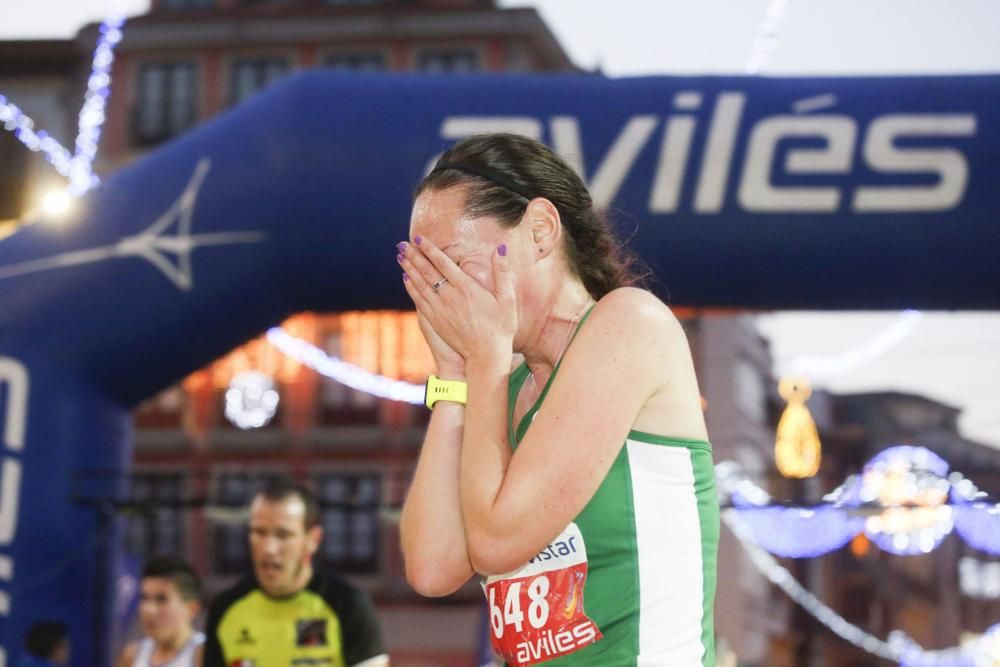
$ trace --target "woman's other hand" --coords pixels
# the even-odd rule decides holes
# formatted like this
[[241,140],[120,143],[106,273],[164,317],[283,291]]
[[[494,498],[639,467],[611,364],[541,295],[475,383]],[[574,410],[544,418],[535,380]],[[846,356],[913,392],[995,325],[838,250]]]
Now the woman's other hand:
[[463,357],[446,343],[442,337],[436,332],[423,312],[418,308],[417,312],[419,327],[429,347],[436,366],[437,376],[446,379],[461,379],[465,377],[465,361]]
[[467,274],[429,240],[416,237],[414,243],[403,246],[398,259],[405,272],[404,284],[416,307],[445,345],[453,350],[467,362],[483,357],[497,355],[510,356],[513,346],[513,338],[517,328],[517,309],[512,277],[509,268],[505,245],[498,246],[492,258],[493,290]]

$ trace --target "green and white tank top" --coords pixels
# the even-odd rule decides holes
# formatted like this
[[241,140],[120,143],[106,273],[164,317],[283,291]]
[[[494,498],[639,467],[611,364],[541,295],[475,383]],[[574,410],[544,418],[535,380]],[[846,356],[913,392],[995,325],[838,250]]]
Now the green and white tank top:
[[[489,606],[493,646],[509,666],[541,664],[580,667],[706,667],[715,665],[713,606],[716,583],[716,560],[719,535],[719,509],[715,489],[711,446],[707,441],[660,436],[633,430],[629,434],[607,475],[590,502],[556,539],[524,566],[513,572],[487,578],[483,583]],[[514,402],[529,372],[524,364],[512,373],[509,385],[509,418],[511,443],[516,449],[541,405],[558,370],[558,363],[538,400],[517,425],[513,423]]]

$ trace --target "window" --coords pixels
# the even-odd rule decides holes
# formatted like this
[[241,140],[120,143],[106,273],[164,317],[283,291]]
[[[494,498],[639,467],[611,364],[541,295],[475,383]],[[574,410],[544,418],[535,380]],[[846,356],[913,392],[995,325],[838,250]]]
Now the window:
[[379,508],[381,500],[381,477],[375,473],[330,473],[315,476],[315,487],[321,508],[320,522],[325,532],[318,556],[324,564],[338,571],[359,574],[376,572],[378,568],[379,540]]
[[184,477],[179,473],[142,473],[132,476],[130,499],[136,503],[134,512],[127,516],[125,528],[126,551],[142,560],[158,554],[171,554],[180,556],[184,555],[184,517],[182,503],[184,496]]
[[152,63],[141,66],[139,77],[137,115],[135,121],[135,140],[141,144],[155,143],[175,135],[193,126],[197,118],[197,85],[196,68],[193,63]]
[[341,54],[335,54],[327,57],[324,61],[325,66],[337,70],[357,72],[373,72],[382,71],[387,68],[385,54],[377,52],[369,53]]
[[459,50],[425,51],[418,54],[417,65],[419,70],[426,72],[451,72],[455,73],[480,71],[479,54],[471,49],[462,49]]
[[249,58],[236,60],[232,66],[231,102],[238,103],[258,92],[286,74],[289,69],[288,61],[283,58]]
[[[219,521],[214,528],[214,558],[213,569],[218,574],[233,574],[242,573],[248,570],[250,561],[246,516],[236,511],[231,520]],[[235,510],[246,508],[254,495],[262,489],[271,473],[226,472],[217,476],[213,504]]]
[[[350,388],[329,378],[322,378],[320,389],[321,413],[323,422],[337,425],[374,423],[378,417],[379,399],[368,393]],[[328,334],[326,341],[326,350],[329,354],[339,358],[344,358],[343,349],[343,338],[340,330]],[[347,359],[355,363],[362,360]]]

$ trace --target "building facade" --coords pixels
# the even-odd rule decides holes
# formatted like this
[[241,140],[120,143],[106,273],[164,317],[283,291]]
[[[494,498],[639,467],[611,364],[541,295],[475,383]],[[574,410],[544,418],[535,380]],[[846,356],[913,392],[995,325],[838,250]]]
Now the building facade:
[[[351,72],[424,72],[447,73],[500,72],[568,72],[575,68],[535,9],[499,9],[492,0],[268,0],[154,0],[150,13],[130,20],[112,72],[116,87],[110,102],[100,166],[107,169],[124,164],[144,151],[236,105],[282,77],[299,70],[316,67]],[[96,36],[95,27],[81,33]]]

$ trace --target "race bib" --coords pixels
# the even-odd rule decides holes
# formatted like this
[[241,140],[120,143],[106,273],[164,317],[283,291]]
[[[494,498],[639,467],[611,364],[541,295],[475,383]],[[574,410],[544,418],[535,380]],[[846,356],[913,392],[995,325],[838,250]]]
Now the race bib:
[[603,638],[599,628],[585,613],[583,597],[588,568],[585,545],[579,528],[572,522],[557,538],[524,566],[514,572],[488,577],[483,585],[489,607],[492,647],[511,667],[524,667],[570,654]]

